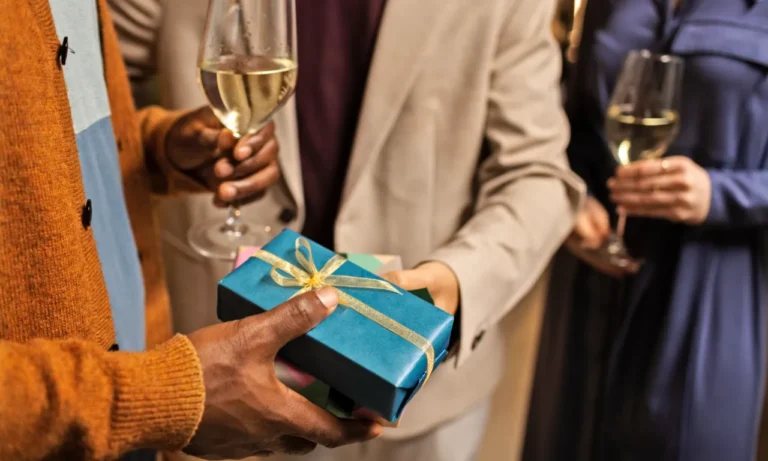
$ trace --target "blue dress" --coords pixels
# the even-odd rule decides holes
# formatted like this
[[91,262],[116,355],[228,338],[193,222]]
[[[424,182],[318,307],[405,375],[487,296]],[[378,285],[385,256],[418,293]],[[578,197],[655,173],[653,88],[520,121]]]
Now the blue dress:
[[[630,219],[626,239],[632,253],[646,260],[639,274],[615,287],[605,285],[604,292],[615,293],[611,305],[619,319],[609,340],[602,386],[597,401],[597,418],[590,458],[605,461],[750,461],[754,458],[762,408],[766,373],[766,230],[768,218],[768,0],[683,0],[679,12],[672,9],[672,0],[589,0],[580,60],[567,107],[574,131],[569,153],[573,168],[586,180],[592,194],[612,211],[605,185],[615,168],[603,137],[603,116],[623,61],[629,50],[647,48],[684,57],[685,69],[680,135],[669,151],[671,155],[686,155],[709,171],[713,192],[710,214],[703,225],[690,226],[658,220]],[[576,284],[582,295],[573,302],[580,309],[605,309],[604,294],[584,292],[588,284]]]

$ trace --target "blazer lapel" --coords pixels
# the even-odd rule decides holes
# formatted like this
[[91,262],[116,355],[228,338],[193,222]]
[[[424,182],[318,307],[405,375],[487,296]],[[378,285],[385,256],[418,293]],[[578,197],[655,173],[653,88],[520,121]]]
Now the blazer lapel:
[[353,191],[366,167],[374,162],[380,152],[413,85],[423,66],[427,53],[435,44],[436,33],[446,10],[450,8],[452,0],[388,0],[379,30],[379,34],[369,74],[355,140],[353,147],[342,199],[342,205]]

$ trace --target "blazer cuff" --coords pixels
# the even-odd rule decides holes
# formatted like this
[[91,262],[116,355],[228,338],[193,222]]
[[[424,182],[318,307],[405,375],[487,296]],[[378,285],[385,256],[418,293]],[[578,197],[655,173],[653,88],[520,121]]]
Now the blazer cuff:
[[[453,247],[444,247],[433,253],[427,260],[440,262],[447,265],[454,273],[459,283],[459,298],[460,314],[455,316],[455,322],[452,333],[451,355],[456,357],[456,367],[462,366],[483,338],[485,331],[488,310],[493,303],[487,295],[489,287],[497,282],[502,284],[501,280],[494,280],[495,276],[487,271],[480,269],[481,258]],[[489,265],[494,263],[486,261]],[[458,339],[458,343],[452,342]]]
[[112,439],[121,453],[140,447],[169,451],[179,450],[187,445],[193,436],[203,416],[205,392],[201,367],[195,349],[185,336],[178,335],[154,350],[144,353],[121,353],[109,354],[108,360],[114,362],[116,390],[111,423]]

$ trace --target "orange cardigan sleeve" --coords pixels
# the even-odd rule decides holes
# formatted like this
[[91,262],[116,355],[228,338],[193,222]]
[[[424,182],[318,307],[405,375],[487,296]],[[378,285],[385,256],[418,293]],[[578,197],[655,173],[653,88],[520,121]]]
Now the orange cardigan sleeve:
[[167,155],[166,140],[169,133],[174,124],[190,111],[169,111],[157,106],[151,106],[138,111],[137,115],[147,160],[147,165],[152,183],[153,192],[160,194],[168,194],[172,195],[184,192],[207,192],[208,190],[202,183],[178,169],[171,163]]
[[52,459],[109,460],[140,447],[177,451],[188,443],[201,419],[204,405],[204,390],[201,371],[195,351],[186,337],[178,336],[148,353],[105,352],[101,347],[87,342],[35,340],[27,343],[0,341],[0,459],[19,461]]

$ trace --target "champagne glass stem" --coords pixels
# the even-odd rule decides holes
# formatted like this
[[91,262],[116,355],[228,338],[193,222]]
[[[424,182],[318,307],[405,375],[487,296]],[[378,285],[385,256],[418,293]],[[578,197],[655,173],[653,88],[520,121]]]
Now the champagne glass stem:
[[242,220],[242,216],[239,204],[234,204],[229,207],[228,212],[228,217],[226,221],[224,226],[223,231],[231,234],[240,235],[243,233],[244,227]]
[[616,231],[610,235],[605,247],[608,253],[612,258],[616,259],[617,263],[624,260],[627,256],[627,252],[624,243],[624,234],[626,226],[626,213],[619,209],[618,214],[618,219]]
[[[222,227],[221,231],[230,235],[237,237],[241,236],[246,230],[244,225],[240,208],[240,204],[238,201],[234,201],[228,208],[228,216],[223,227]],[[235,138],[239,141],[241,137],[239,134],[235,134]]]
[[621,210],[617,212],[618,214],[617,228],[616,233],[619,238],[623,241],[626,225],[626,219],[627,221],[626,213]]

